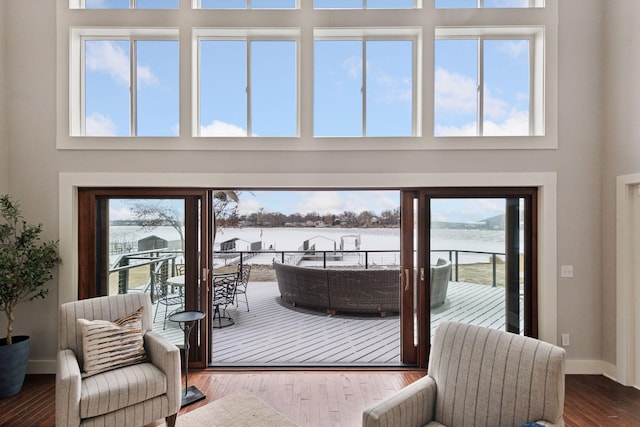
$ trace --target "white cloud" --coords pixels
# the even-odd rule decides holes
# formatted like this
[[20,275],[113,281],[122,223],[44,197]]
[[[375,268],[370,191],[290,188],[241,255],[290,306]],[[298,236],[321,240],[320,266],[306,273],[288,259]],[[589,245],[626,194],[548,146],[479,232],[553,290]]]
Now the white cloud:
[[506,136],[529,135],[529,114],[525,111],[512,110],[504,122],[498,123],[491,121],[485,121],[483,128],[485,136]]
[[343,69],[347,72],[347,74],[350,78],[354,79],[358,78],[361,74],[362,64],[362,58],[355,56],[351,56],[343,61],[342,65]]
[[505,117],[509,114],[508,111],[508,103],[494,96],[491,90],[485,85],[484,90],[484,114],[485,118],[499,119]]
[[262,208],[264,208],[264,204],[255,198],[245,197],[240,197],[240,200],[238,204],[238,210],[240,215],[247,215],[258,212]]
[[100,113],[93,113],[86,118],[85,127],[85,132],[87,136],[116,136],[116,126],[114,122],[109,117],[104,115]]
[[[505,119],[501,122],[489,120],[485,120],[483,124],[483,136],[516,136],[529,134],[529,114],[525,111],[519,111],[514,109],[508,113]],[[442,126],[436,125],[434,132],[436,136],[475,136],[477,131],[475,121],[458,127],[454,126]]]
[[[118,84],[129,86],[130,80],[130,63],[129,56],[120,46],[113,42],[109,41],[98,41],[87,44],[86,65],[88,70],[108,73],[113,80]],[[153,85],[158,83],[158,80],[149,67],[138,64],[137,73],[138,79],[141,84]]]
[[378,88],[380,88],[380,93],[376,96],[376,100],[384,104],[408,103],[412,100],[411,79],[407,78],[400,79],[396,79],[382,72],[377,75],[376,80]]
[[332,191],[320,191],[318,192],[307,192],[302,195],[303,198],[298,202],[297,206],[300,213],[316,212],[320,214],[337,214],[342,213],[345,209],[345,202],[338,192]]
[[201,136],[212,136],[216,137],[218,136],[237,137],[246,136],[247,134],[246,130],[239,126],[217,120],[215,120],[210,124],[205,126],[201,126],[200,133]]
[[519,58],[523,54],[528,54],[528,42],[525,40],[509,40],[501,42],[498,48],[499,51],[506,54],[510,57],[514,59]]
[[458,111],[464,113],[468,113],[475,112],[477,107],[477,83],[472,79],[457,73],[451,73],[442,68],[437,68],[435,72],[435,104],[438,109]]
[[435,125],[434,132],[435,136],[473,136],[477,135],[477,127],[475,121],[458,127],[454,126],[449,126]]
[[115,208],[113,207],[109,209],[109,220],[126,220],[135,219],[135,215],[131,211],[131,210],[125,207],[119,207]]

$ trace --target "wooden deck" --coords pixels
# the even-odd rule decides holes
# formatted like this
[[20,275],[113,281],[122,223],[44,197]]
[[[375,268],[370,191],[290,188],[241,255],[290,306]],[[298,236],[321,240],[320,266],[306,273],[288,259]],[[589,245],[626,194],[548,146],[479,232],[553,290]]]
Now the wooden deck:
[[[238,367],[243,366],[275,367],[280,366],[400,366],[400,320],[398,315],[381,318],[377,316],[340,314],[329,316],[322,312],[294,307],[281,301],[276,282],[250,282],[248,288],[249,312],[241,301],[239,308],[230,307],[227,314],[235,320],[235,325],[212,331],[212,366]],[[500,329],[504,329],[504,288],[450,281],[446,304],[432,310],[431,321],[431,333],[442,320],[453,320]],[[177,345],[182,345],[183,333],[173,322],[167,322],[167,327],[163,332],[162,317],[158,312],[158,320],[153,329],[159,331]]]

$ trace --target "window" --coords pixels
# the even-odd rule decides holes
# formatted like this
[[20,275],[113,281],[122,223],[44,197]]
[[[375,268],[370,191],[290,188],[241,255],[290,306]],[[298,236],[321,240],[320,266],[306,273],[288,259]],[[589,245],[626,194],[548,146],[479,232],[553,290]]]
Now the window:
[[542,117],[535,114],[534,104],[541,104],[543,89],[531,73],[543,73],[541,65],[534,62],[534,50],[543,46],[535,40],[542,39],[542,29],[520,30],[513,34],[505,34],[507,30],[477,29],[437,29],[436,34],[434,70],[434,136],[523,136],[543,134]]
[[314,8],[317,9],[411,9],[416,7],[415,0],[314,0]]
[[91,9],[177,9],[179,5],[179,0],[70,0],[69,5],[70,8]]
[[215,32],[216,36],[206,36],[207,30],[198,33],[199,83],[199,121],[198,128],[199,136],[220,137],[293,137],[298,135],[297,103],[297,43],[295,39],[287,38],[283,34],[243,35]]
[[434,4],[435,8],[511,8],[524,8],[545,7],[544,0],[434,0]]
[[291,151],[525,149],[553,149],[558,147],[558,1],[551,0],[258,0],[71,0],[57,3],[57,147],[61,149]]
[[324,137],[328,136],[341,137],[413,136],[417,133],[414,114],[416,101],[414,80],[415,70],[415,41],[411,38],[393,38],[379,34],[368,34],[348,36],[317,30],[314,48],[314,136]]
[[296,0],[195,0],[195,8],[210,9],[292,9],[296,8]]
[[[152,36],[123,30],[100,34],[73,30],[73,41],[78,47],[73,62],[78,64],[79,75],[71,73],[72,87],[78,90],[77,103],[71,105],[72,135],[89,136],[177,136],[179,132],[179,116],[178,41],[157,34]],[[81,82],[80,87],[74,87],[73,81]]]

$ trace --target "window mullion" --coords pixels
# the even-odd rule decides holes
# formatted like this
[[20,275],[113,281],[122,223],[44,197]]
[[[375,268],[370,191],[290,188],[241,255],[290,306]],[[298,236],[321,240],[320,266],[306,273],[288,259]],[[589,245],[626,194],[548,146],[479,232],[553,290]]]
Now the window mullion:
[[478,40],[478,85],[477,89],[478,97],[478,109],[477,128],[478,136],[483,136],[484,131],[483,127],[484,117],[484,37],[479,35]]
[[137,136],[137,62],[136,40],[130,38],[130,83],[129,87],[130,91],[130,136]]
[[246,106],[247,112],[247,137],[250,137],[252,134],[252,110],[251,103],[252,105],[251,92],[251,45],[252,41],[249,37],[246,40],[246,97],[247,104]]
[[366,49],[367,39],[363,37],[362,44],[362,80],[361,84],[362,104],[362,136],[366,137],[367,110],[366,106],[367,98],[367,73],[366,60],[367,56]]

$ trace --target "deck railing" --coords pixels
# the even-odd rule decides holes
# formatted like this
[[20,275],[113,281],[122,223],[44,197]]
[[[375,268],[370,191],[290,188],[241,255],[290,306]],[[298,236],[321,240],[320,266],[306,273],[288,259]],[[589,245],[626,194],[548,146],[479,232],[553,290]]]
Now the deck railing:
[[[306,250],[288,251],[267,250],[255,251],[232,251],[216,252],[215,257],[224,260],[225,265],[243,264],[248,260],[259,255],[272,254],[271,260],[284,263],[297,265],[303,260],[310,260],[321,261],[322,268],[327,268],[329,261],[351,260],[366,269],[382,266],[398,266],[400,262],[400,250],[318,250],[312,247]],[[167,268],[169,277],[176,275],[176,260],[182,257],[182,251],[163,249],[157,249],[119,255],[109,270],[109,275],[118,273],[118,293],[128,293],[130,282],[129,272],[131,269],[149,265],[149,282],[145,284],[145,288],[153,289],[153,272],[160,267]],[[492,267],[492,286],[497,286],[497,268],[500,258],[504,259],[505,253],[484,251],[478,251],[451,249],[436,249],[431,251],[432,255],[437,254],[444,254],[452,263],[451,281],[459,281],[461,264],[468,264],[460,260],[466,255],[470,255],[477,259],[481,256],[486,256]]]
[[[341,251],[327,250],[318,250],[314,248],[304,250],[290,251],[262,250],[258,252],[240,251],[225,251],[225,264],[242,264],[247,260],[259,254],[273,254],[273,260],[288,264],[298,265],[301,261],[313,259],[322,262],[322,267],[326,269],[328,260],[337,260],[346,255],[358,255],[358,264],[367,269],[373,266],[388,265],[398,266],[400,262],[400,250],[345,250]],[[505,253],[497,252],[448,249],[438,249],[430,251],[433,255],[444,253],[452,264],[451,280],[459,281],[461,263],[461,255],[473,255],[476,259],[480,256],[486,256],[492,267],[492,286],[497,286],[497,272],[501,257],[505,258]],[[383,254],[394,254],[390,257],[384,257]],[[234,255],[229,257],[229,253]]]

